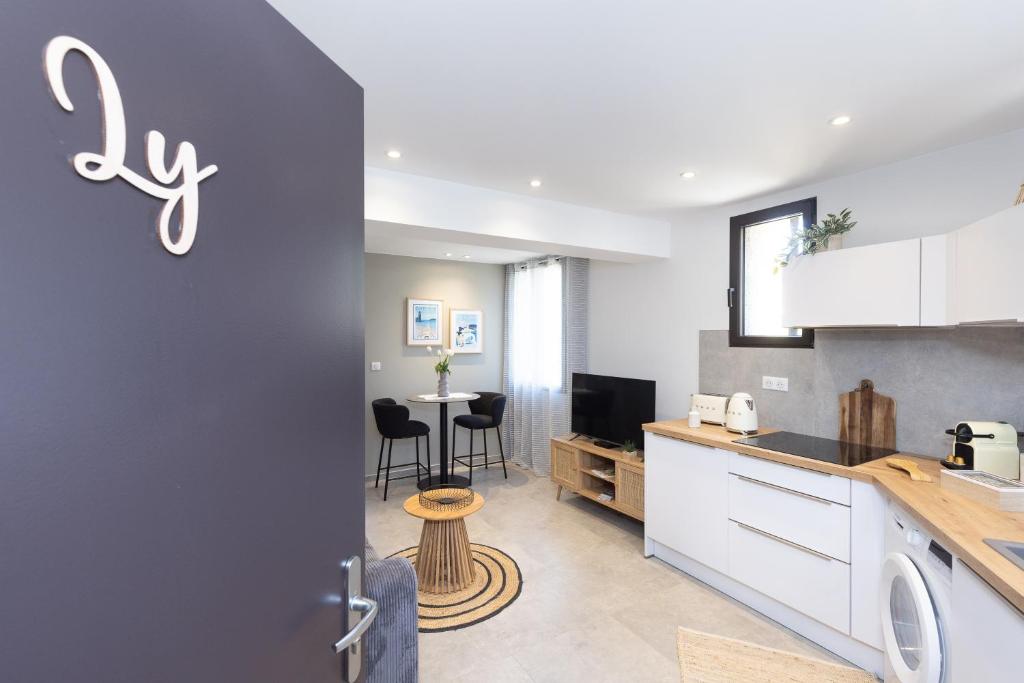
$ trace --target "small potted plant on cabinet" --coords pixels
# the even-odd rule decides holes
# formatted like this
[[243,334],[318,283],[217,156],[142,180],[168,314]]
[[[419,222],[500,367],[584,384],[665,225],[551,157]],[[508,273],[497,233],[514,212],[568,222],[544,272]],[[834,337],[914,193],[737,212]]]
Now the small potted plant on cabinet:
[[633,457],[639,458],[640,456],[637,449],[637,446],[633,440],[627,439],[622,446],[622,450],[624,454],[628,456]]
[[776,273],[779,268],[786,267],[793,258],[799,255],[812,255],[819,252],[842,248],[842,235],[850,231],[858,222],[851,220],[851,210],[847,207],[838,214],[827,214],[825,219],[806,228],[795,232],[784,250],[776,259]]

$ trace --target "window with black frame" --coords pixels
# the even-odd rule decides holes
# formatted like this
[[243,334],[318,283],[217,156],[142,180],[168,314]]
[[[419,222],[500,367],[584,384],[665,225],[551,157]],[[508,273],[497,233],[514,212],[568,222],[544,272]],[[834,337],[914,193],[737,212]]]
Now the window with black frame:
[[730,218],[730,286],[728,292],[728,302],[730,309],[729,346],[743,347],[813,348],[813,330],[782,327],[782,277],[776,259],[786,248],[795,232],[816,222],[816,199],[814,197]]

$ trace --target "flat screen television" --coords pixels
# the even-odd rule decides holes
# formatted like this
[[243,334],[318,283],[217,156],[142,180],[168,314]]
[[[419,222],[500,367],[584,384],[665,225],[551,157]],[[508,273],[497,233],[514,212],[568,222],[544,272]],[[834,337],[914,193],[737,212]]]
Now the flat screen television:
[[591,437],[604,446],[622,445],[626,440],[632,440],[638,447],[642,447],[643,437],[642,424],[655,420],[655,381],[580,373],[572,373],[572,404],[571,429],[574,433]]

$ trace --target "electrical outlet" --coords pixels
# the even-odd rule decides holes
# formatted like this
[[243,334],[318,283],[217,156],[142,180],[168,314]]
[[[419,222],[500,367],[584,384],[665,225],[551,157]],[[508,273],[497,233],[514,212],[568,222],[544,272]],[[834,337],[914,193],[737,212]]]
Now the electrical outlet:
[[762,388],[768,390],[788,392],[788,378],[782,377],[762,376]]
[[371,362],[370,370],[373,371],[381,371],[382,369],[382,363],[379,361],[375,361]]

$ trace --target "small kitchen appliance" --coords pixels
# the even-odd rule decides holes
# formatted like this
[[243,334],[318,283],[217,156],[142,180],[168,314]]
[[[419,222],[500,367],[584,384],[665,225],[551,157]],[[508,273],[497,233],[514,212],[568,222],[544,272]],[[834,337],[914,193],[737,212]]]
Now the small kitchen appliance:
[[720,425],[726,424],[726,413],[729,397],[723,394],[707,394],[697,393],[691,395],[691,402],[690,411],[696,410],[699,414],[700,421],[706,423]]
[[982,471],[1009,479],[1020,480],[1020,452],[1017,446],[1018,437],[1024,435],[1016,431],[1014,427],[1005,422],[962,421],[955,428],[946,430],[947,434],[954,436],[953,456],[955,465],[960,465],[964,468]]
[[732,395],[729,400],[726,412],[726,430],[745,435],[758,433],[758,420],[755,402],[749,393],[739,392]]

